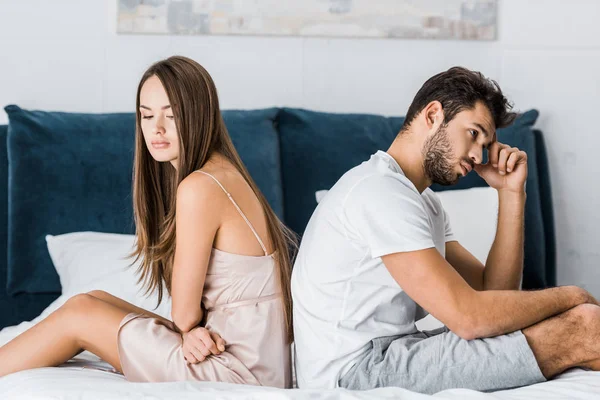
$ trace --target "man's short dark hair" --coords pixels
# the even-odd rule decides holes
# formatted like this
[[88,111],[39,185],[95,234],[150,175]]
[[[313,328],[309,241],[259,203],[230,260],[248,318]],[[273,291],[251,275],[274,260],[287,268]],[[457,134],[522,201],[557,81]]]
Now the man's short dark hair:
[[516,113],[510,111],[513,107],[504,96],[497,82],[484,77],[480,72],[470,70],[463,67],[453,67],[448,70],[440,73],[428,79],[419,90],[409,108],[403,125],[400,132],[406,131],[413,120],[430,102],[438,100],[441,104],[444,112],[444,124],[448,123],[461,111],[473,109],[478,101],[486,105],[490,112],[494,121],[496,129],[506,127],[514,121]]

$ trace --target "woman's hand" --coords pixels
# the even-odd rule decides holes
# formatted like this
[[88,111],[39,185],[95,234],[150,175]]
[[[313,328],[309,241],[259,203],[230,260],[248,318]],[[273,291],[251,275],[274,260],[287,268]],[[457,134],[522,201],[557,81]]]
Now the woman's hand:
[[221,354],[225,349],[225,342],[218,333],[212,332],[203,327],[196,327],[190,331],[182,334],[183,341],[182,345],[184,356],[188,364],[196,364],[205,360],[207,356]]

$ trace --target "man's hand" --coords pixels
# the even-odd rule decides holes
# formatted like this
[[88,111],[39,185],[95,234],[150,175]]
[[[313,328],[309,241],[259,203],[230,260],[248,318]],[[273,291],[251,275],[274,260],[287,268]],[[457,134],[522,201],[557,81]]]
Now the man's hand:
[[528,175],[527,162],[527,154],[515,147],[511,147],[496,141],[490,147],[488,151],[488,163],[474,166],[474,170],[487,182],[489,186],[499,190],[508,190],[512,192],[520,193],[524,192],[524,185]]
[[190,331],[182,334],[183,341],[182,345],[184,356],[188,364],[196,364],[205,360],[207,356],[221,354],[225,349],[225,341],[216,332],[211,332],[207,329],[203,327],[196,327]]

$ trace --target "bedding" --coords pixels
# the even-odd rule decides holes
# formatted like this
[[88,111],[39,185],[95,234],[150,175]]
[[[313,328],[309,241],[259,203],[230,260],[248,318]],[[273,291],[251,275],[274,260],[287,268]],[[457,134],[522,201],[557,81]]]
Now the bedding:
[[[361,399],[365,400],[386,399],[416,400],[427,399],[467,400],[474,399],[515,400],[533,400],[575,399],[588,400],[597,399],[600,392],[600,372],[586,371],[579,369],[570,370],[551,381],[525,387],[491,393],[485,393],[464,389],[452,389],[443,391],[430,396],[399,388],[383,388],[366,391],[350,391],[343,389],[324,390],[282,389],[218,383],[198,382],[140,383],[128,383],[122,375],[98,369],[109,364],[83,360],[76,360],[60,367],[38,369],[23,371],[0,378],[0,399],[22,400],[53,399],[59,400],[126,399],[239,399],[253,398],[258,399]],[[15,333],[7,334],[6,329],[0,332],[0,342],[5,342],[8,337]]]
[[[242,399],[246,398],[293,399],[356,399],[371,400],[388,398],[395,399],[416,400],[434,398],[453,400],[486,399],[505,400],[532,400],[575,399],[588,400],[597,399],[600,392],[600,372],[588,371],[578,368],[569,370],[553,380],[531,386],[491,393],[484,393],[466,389],[452,389],[443,391],[431,396],[421,394],[400,388],[383,388],[366,391],[349,391],[341,388],[332,390],[280,389],[219,383],[201,382],[135,383],[128,382],[108,364],[89,352],[84,352],[59,367],[33,369],[19,372],[0,378],[0,399],[21,400],[54,399],[58,400],[113,399],[127,400],[132,399]],[[44,318],[54,309],[58,308],[62,300],[62,296],[53,303],[37,319],[0,330],[0,347]]]
[[[551,381],[526,387],[489,393],[485,393],[464,389],[446,390],[430,396],[399,388],[383,388],[366,391],[349,391],[341,388],[332,390],[278,389],[245,385],[203,382],[129,383],[108,364],[89,352],[84,352],[59,367],[23,371],[0,378],[0,399],[137,399],[141,398],[168,399],[231,399],[254,398],[291,399],[373,399],[389,398],[413,400],[432,398],[465,400],[472,399],[585,399],[596,399],[600,390],[600,372],[572,369]],[[131,261],[124,257],[133,248],[134,236],[91,232],[76,232],[67,234],[46,237],[48,249],[65,291],[34,320],[0,330],[0,346],[4,344],[42,320],[59,307],[73,294],[96,289],[106,290],[144,308],[156,303],[155,298],[142,296],[136,285],[135,267],[128,267]],[[451,216],[456,212],[451,210],[462,201],[460,197],[471,192],[457,191],[444,204]],[[419,329],[430,329],[440,322],[431,317],[418,322]],[[481,189],[472,197],[481,200],[490,197],[490,192]],[[158,310],[160,314],[168,316],[169,304],[163,301]]]
[[[588,400],[597,399],[600,393],[600,372],[591,371],[575,368],[565,372],[551,381],[515,389],[486,393],[465,389],[450,389],[431,395],[426,395],[399,388],[383,388],[366,391],[351,391],[339,388],[330,390],[280,389],[219,383],[203,382],[129,383],[108,364],[89,352],[84,352],[59,367],[43,368],[22,371],[0,378],[0,399],[21,400],[54,399],[58,400],[115,399],[123,400],[136,399],[244,399],[248,398],[261,399],[361,399],[365,400],[386,399],[417,400],[434,398],[452,400],[488,399],[501,400],[532,400],[575,399]],[[66,300],[62,295],[33,321],[6,328],[0,331],[0,347],[44,318]]]

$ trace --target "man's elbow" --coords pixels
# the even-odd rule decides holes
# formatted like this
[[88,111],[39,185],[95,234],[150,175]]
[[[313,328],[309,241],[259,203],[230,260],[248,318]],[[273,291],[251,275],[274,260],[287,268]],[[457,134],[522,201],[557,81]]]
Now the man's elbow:
[[471,340],[479,338],[481,333],[481,327],[482,319],[485,319],[485,315],[481,315],[482,310],[478,305],[482,303],[480,297],[482,292],[475,290],[467,290],[456,297],[445,302],[451,307],[446,309],[446,321],[443,321],[449,330],[464,340]]
[[447,326],[451,331],[464,340],[472,340],[487,336],[486,335],[486,325],[488,322],[487,313],[476,304],[481,304],[481,300],[479,298],[479,292],[474,291],[473,296],[457,304],[451,320]]
[[479,338],[477,330],[476,324],[473,319],[468,316],[461,316],[451,323],[447,325],[448,329],[458,336],[462,339],[467,340],[473,340]]
[[489,313],[475,312],[464,314],[453,327],[447,325],[450,330],[463,339],[468,340],[487,338],[496,336],[502,334],[504,331],[491,317]]

